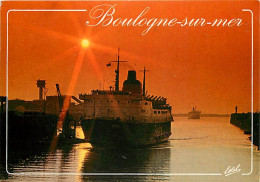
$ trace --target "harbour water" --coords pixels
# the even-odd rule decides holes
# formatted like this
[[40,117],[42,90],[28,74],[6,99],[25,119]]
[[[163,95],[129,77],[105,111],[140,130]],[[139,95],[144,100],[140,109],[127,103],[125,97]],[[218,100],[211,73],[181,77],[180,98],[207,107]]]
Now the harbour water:
[[[203,117],[197,120],[191,120],[184,117],[175,117],[172,123],[172,134],[168,142],[157,145],[144,148],[110,149],[93,149],[89,143],[83,143],[72,145],[66,145],[57,147],[54,151],[49,151],[48,148],[40,147],[38,152],[32,152],[24,151],[8,164],[9,171],[17,174],[4,177],[3,181],[106,181],[131,181],[129,180],[146,181],[158,180],[167,181],[259,181],[259,161],[260,155],[255,146],[251,152],[251,145],[248,139],[249,135],[244,135],[243,131],[229,123],[230,117]],[[83,134],[81,129],[77,127],[77,137],[82,138]],[[253,172],[249,174],[252,166]]]

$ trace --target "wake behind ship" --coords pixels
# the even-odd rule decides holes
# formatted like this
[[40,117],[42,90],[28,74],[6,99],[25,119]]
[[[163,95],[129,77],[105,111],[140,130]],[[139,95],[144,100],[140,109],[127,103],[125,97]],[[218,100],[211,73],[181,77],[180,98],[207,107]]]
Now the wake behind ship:
[[124,145],[140,146],[149,145],[167,141],[171,133],[171,123],[173,120],[171,113],[171,106],[165,102],[167,99],[163,97],[151,96],[145,94],[145,68],[144,71],[143,90],[140,81],[136,80],[136,72],[133,70],[128,71],[128,78],[124,81],[122,90],[119,90],[119,55],[117,61],[117,64],[115,86],[115,90],[92,90],[91,94],[79,94],[79,99],[84,100],[83,107],[84,118],[81,122],[82,128],[86,139],[94,146],[126,146]]

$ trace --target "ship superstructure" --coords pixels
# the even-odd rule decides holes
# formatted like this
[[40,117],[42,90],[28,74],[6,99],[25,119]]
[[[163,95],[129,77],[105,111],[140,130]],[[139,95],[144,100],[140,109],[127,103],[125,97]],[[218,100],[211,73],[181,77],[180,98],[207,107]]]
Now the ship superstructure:
[[128,71],[128,78],[124,81],[122,90],[119,90],[119,57],[118,55],[116,73],[115,90],[94,90],[89,94],[80,94],[79,99],[83,100],[83,110],[84,118],[81,123],[85,136],[85,138],[89,140],[91,144],[100,146],[129,145],[145,145],[157,143],[164,141],[166,141],[171,134],[171,121],[173,121],[171,113],[171,107],[166,101],[167,99],[163,97],[159,97],[151,95],[146,95],[145,90],[145,74],[146,70],[144,68],[143,90],[141,82],[136,79],[136,71],[132,70]]

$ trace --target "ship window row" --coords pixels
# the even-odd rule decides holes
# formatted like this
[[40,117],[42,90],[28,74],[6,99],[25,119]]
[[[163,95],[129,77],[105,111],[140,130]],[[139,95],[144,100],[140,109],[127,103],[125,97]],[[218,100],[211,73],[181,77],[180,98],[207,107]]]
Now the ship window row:
[[154,111],[154,114],[166,114],[168,112],[166,111]]
[[[105,102],[109,103],[113,103],[115,101],[111,100],[108,100]],[[93,103],[93,101],[91,100],[86,101],[89,103]],[[133,103],[133,101],[128,101],[128,103]],[[102,103],[101,99],[100,101],[99,99],[99,103]],[[120,100],[118,100],[117,103],[120,103]]]

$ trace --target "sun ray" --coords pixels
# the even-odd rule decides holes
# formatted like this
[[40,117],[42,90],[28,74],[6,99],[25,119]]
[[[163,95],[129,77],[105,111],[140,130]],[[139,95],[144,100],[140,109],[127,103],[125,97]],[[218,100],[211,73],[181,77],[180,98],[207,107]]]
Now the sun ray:
[[[141,63],[143,66],[150,65],[159,67],[158,66],[158,61],[151,59],[150,58],[138,55],[138,56],[132,53],[122,50],[120,50],[120,56],[125,58],[126,59],[136,60],[136,61]],[[92,47],[97,50],[100,51],[110,54],[115,54],[113,53],[117,52],[118,48],[102,45],[95,42],[92,42]],[[159,66],[164,67],[162,68],[168,69],[168,66],[165,64],[159,64]],[[133,68],[133,65],[132,67],[131,62],[129,62],[126,64]]]
[[[93,42],[92,45],[93,48],[106,53],[111,54],[117,53],[118,49],[117,47],[115,48],[116,47],[111,47],[103,45]],[[132,59],[142,61],[140,60],[144,61],[141,57],[128,52],[123,50],[120,50],[120,54],[122,58],[123,55],[123,57]]]
[[[59,120],[57,124],[57,128],[59,129],[62,128],[67,112],[68,111],[71,97],[69,96],[73,95],[74,90],[79,76],[79,74],[81,70],[84,58],[85,52],[83,49],[80,49],[79,52],[75,65],[73,71],[67,92],[66,93],[65,100],[64,98],[62,110],[63,112],[60,113]],[[53,151],[57,144],[57,137],[53,137],[50,150]]]
[[[73,71],[69,85],[66,95],[70,95],[69,96],[73,95],[73,93],[75,89],[76,84],[78,80],[79,74],[81,70],[84,59],[85,51],[82,49],[80,49],[79,52],[75,65]],[[65,102],[64,100],[63,109],[63,110],[67,110],[69,106],[69,102]]]
[[95,57],[95,56],[92,51],[93,50],[89,49],[85,52],[87,53],[88,59],[91,63],[94,69],[99,80],[100,81],[102,82],[104,77],[103,74],[103,73],[100,68],[99,63],[98,65]]
[[70,42],[74,43],[78,43],[80,40],[81,39],[75,36],[58,31],[50,30],[43,27],[37,26],[27,25],[23,25],[25,26],[18,27],[26,30],[27,30],[31,32],[37,33],[43,35],[41,34],[46,34],[46,35],[54,37],[64,41],[64,40]]
[[[80,19],[78,15],[78,13],[72,13],[68,16],[73,22],[73,23],[76,28],[77,32],[80,37],[84,35],[84,33],[80,24],[79,19]],[[68,1],[70,7],[72,7],[72,9],[77,9],[77,7],[76,7],[74,2],[72,2]]]
[[58,64],[56,63],[62,60],[68,56],[70,56],[75,50],[75,48],[73,47],[71,47],[67,49],[60,53],[54,57],[48,60],[50,63],[51,64]]

